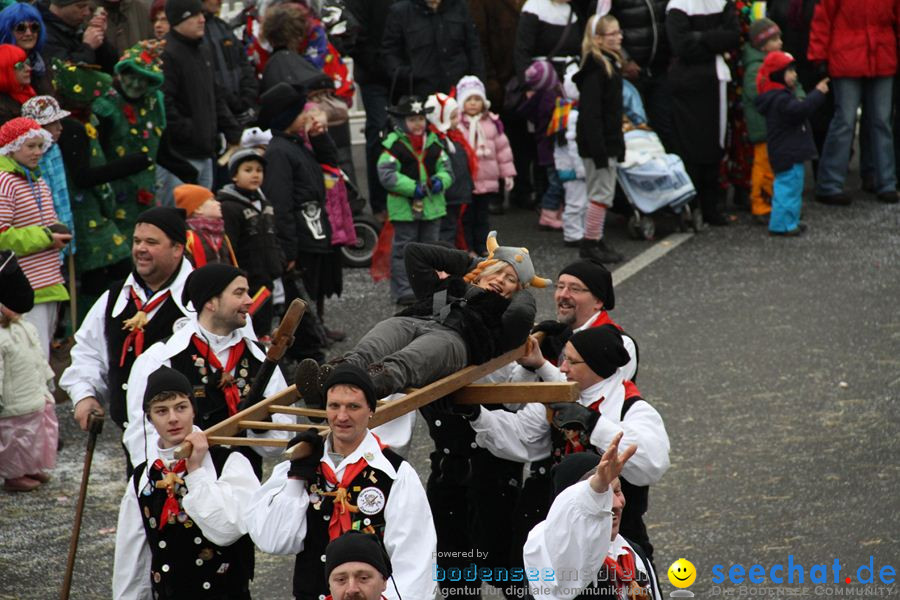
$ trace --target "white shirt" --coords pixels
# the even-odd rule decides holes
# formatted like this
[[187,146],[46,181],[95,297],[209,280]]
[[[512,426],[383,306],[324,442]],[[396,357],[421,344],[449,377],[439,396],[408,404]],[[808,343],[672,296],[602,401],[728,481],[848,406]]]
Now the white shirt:
[[[188,492],[182,499],[182,507],[209,541],[220,546],[229,546],[246,533],[241,511],[260,486],[248,459],[238,452],[233,452],[226,461],[218,478],[210,454],[204,457],[202,467],[183,476]],[[113,579],[113,597],[117,600],[148,600],[152,598],[151,570],[151,551],[147,542],[145,529],[133,483],[133,479],[129,479],[120,506],[116,534]],[[174,448],[163,449],[153,444],[150,460],[162,459],[168,466],[174,461]],[[141,491],[148,481],[149,464],[143,472],[137,489]],[[200,431],[195,425],[194,431]]]
[[596,581],[596,577],[606,557],[616,558],[630,552],[634,554],[636,570],[647,575],[650,581],[654,600],[661,600],[655,573],[650,564],[646,566],[628,542],[620,535],[610,542],[612,527],[612,508],[613,494],[609,489],[599,494],[593,491],[588,481],[581,481],[563,490],[552,503],[546,519],[532,529],[523,548],[524,565],[526,569],[537,569],[540,574],[549,569],[554,569],[553,581],[543,581],[535,586],[538,592],[547,589],[550,593],[536,593],[538,600],[570,600],[579,595],[584,588]]
[[[669,468],[669,439],[662,419],[658,412],[646,401],[636,401],[622,420],[621,412],[625,397],[621,368],[614,375],[582,391],[577,403],[587,407],[604,397],[599,407],[601,415],[590,437],[591,445],[600,450],[605,450],[617,433],[623,432],[620,448],[625,449],[631,444],[637,444],[637,451],[624,467],[622,474],[630,483],[639,486],[655,484]],[[544,404],[530,403],[516,413],[481,410],[479,417],[470,423],[476,434],[476,443],[500,458],[521,462],[533,462],[549,457],[551,450],[550,424],[547,418],[547,408]]]
[[[91,308],[75,335],[75,344],[71,351],[71,365],[63,373],[60,379],[60,386],[75,404],[88,397],[92,396],[100,400],[109,399],[108,380],[109,367],[107,346],[105,334],[106,320],[106,310],[109,294],[107,289]],[[183,258],[178,274],[169,286],[154,293],[154,298],[168,289],[171,293],[171,298],[185,317],[191,315],[180,300],[186,279],[193,269],[189,261]],[[113,305],[112,316],[117,317],[124,311],[130,300],[132,288],[144,304],[149,298],[143,287],[137,284],[133,274],[130,273]],[[160,310],[159,306],[147,314],[150,320]]]
[[[265,360],[265,355],[249,335],[246,327],[237,330],[226,336],[217,336],[204,332],[194,316],[166,341],[154,344],[135,361],[128,380],[126,400],[127,421],[123,437],[123,442],[134,466],[145,460],[145,449],[155,446],[159,437],[154,427],[147,422],[143,409],[143,399],[147,378],[161,366],[171,366],[171,358],[187,348],[194,334],[206,335],[212,350],[223,365],[227,364],[229,349],[242,340],[246,341],[246,348],[257,360]],[[287,384],[277,366],[265,389],[264,396],[268,397],[285,389]],[[248,437],[290,440],[293,434],[285,431],[269,430],[263,433],[247,432]],[[278,456],[284,449],[280,447],[264,446],[254,446],[255,451],[264,456]],[[273,413],[272,418],[275,423],[296,423],[295,416]]]
[[[405,460],[397,471],[383,454],[377,441],[370,431],[357,448],[336,465],[331,461],[331,439],[326,440],[322,462],[332,468],[339,481],[345,469],[369,453],[373,458],[365,460],[373,467],[382,471],[394,480],[384,508],[385,527],[383,541],[392,563],[394,580],[403,600],[433,600],[436,590],[431,567],[437,541],[432,516],[425,491],[415,471]],[[297,554],[303,550],[307,531],[307,513],[309,498],[304,481],[286,478],[291,462],[286,461],[276,465],[269,480],[255,493],[245,509],[244,518],[251,537],[259,549],[274,554]],[[389,600],[398,600],[392,583],[388,583],[385,595]]]

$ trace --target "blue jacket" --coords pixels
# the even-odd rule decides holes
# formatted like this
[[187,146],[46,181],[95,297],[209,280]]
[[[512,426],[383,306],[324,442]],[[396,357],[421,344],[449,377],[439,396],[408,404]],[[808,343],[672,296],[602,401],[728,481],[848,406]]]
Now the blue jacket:
[[803,99],[798,99],[787,87],[768,91],[756,97],[754,101],[756,107],[766,119],[768,155],[774,174],[790,169],[793,165],[817,158],[817,152],[808,118],[821,106],[825,99],[825,95],[817,90],[812,91]]

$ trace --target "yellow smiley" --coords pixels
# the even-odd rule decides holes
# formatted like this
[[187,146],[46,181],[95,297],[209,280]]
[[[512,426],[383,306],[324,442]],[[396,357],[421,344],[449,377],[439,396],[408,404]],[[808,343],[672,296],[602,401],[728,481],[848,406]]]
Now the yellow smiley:
[[697,571],[693,564],[684,558],[681,558],[671,564],[667,572],[670,583],[677,588],[686,588],[693,584],[696,578]]

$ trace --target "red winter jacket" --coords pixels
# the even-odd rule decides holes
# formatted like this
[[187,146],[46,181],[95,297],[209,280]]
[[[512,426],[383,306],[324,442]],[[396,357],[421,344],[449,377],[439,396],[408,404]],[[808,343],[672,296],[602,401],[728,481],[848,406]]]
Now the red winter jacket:
[[833,77],[889,77],[897,73],[898,41],[900,37],[900,0],[821,0],[816,7],[810,27],[808,57],[809,61],[827,61],[829,75]]

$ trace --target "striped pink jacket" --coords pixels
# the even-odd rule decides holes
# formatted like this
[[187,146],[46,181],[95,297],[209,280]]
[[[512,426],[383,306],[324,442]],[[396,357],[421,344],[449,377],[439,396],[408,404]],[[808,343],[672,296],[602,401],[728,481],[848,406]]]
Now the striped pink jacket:
[[[48,186],[40,178],[30,184],[25,178],[17,174],[6,172],[0,172],[0,234],[12,228],[22,228],[32,226],[48,226],[58,221],[54,208],[52,194]],[[60,268],[60,255],[58,250],[45,247],[38,249],[31,247],[25,249],[15,247],[19,262],[33,289],[38,290],[52,285],[65,283]]]

